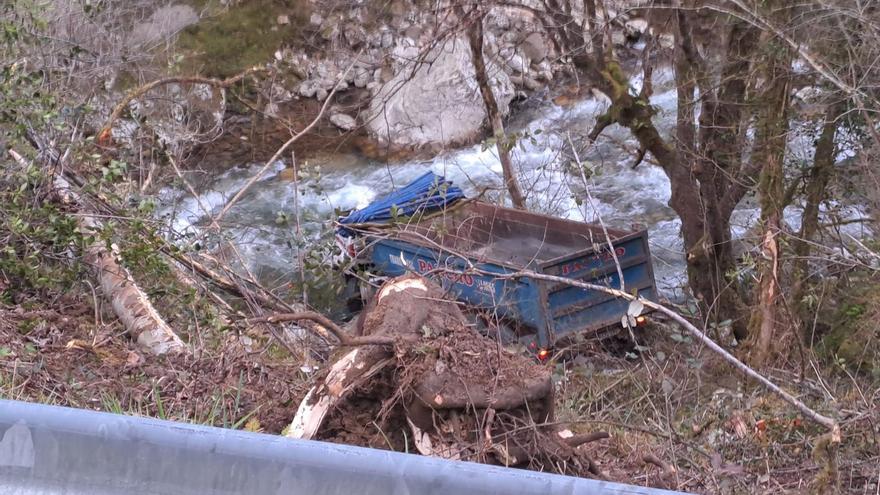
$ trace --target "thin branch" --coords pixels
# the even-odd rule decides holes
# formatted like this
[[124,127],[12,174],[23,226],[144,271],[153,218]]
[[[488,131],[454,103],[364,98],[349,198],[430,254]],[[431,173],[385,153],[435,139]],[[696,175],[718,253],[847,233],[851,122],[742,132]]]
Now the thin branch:
[[335,336],[343,346],[378,345],[388,346],[395,344],[395,338],[387,336],[372,336],[352,337],[327,317],[318,313],[310,311],[305,311],[294,313],[278,313],[262,317],[251,318],[244,320],[244,323],[251,325],[261,323],[275,324],[287,322],[310,321],[317,323]]
[[170,84],[188,84],[193,85],[200,84],[207,85],[223,89],[227,88],[239,82],[246,77],[252,74],[265,72],[269,69],[258,67],[253,67],[241,73],[226,79],[209,78],[198,76],[178,76],[158,79],[134,89],[127,94],[114,108],[108,119],[99,133],[97,140],[99,144],[108,144],[111,137],[112,128],[115,122],[121,115],[128,105],[132,101],[143,96],[157,87]]
[[[470,264],[467,271],[500,279],[511,279],[528,278],[564,284],[589,290],[601,292],[631,301],[638,301],[647,307],[669,316],[710,349],[746,376],[755,380],[793,406],[808,418],[830,430],[832,441],[837,442],[841,441],[840,427],[836,420],[823,415],[812,409],[801,401],[741,361],[715,342],[688,320],[675,311],[663,305],[640,296],[635,296],[621,290],[568,278],[540,273],[529,270],[522,270],[506,274],[500,274],[482,270]],[[439,271],[455,274],[462,274],[463,270],[455,270],[441,267]]]
[[317,116],[301,131],[295,134],[279,148],[271,158],[266,163],[236,194],[224,207],[216,217],[212,218],[212,223],[218,223],[223,217],[241,198],[268,170],[286,151],[291,145],[317,125],[326,111],[339,87],[339,83],[344,80],[353,67],[359,57],[355,57],[355,62],[352,62],[341,76],[325,100]]

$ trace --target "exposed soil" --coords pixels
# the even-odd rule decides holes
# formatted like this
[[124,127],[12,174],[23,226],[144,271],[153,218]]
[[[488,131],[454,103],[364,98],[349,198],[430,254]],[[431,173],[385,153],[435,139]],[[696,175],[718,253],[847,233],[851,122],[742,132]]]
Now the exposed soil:
[[[311,98],[298,98],[279,105],[279,118],[269,118],[255,111],[227,117],[223,134],[216,140],[197,147],[188,159],[188,165],[210,171],[221,171],[231,166],[264,161],[270,158],[283,143],[310,124],[319,113],[323,103]],[[329,115],[325,115],[310,132],[298,139],[291,147],[298,160],[306,160],[323,153],[360,153],[362,144],[368,141],[362,128],[349,132],[342,131],[328,120]],[[351,89],[336,95],[333,107],[335,111],[341,111],[356,117],[364,102],[363,90]],[[283,160],[290,160],[291,154],[287,153]]]

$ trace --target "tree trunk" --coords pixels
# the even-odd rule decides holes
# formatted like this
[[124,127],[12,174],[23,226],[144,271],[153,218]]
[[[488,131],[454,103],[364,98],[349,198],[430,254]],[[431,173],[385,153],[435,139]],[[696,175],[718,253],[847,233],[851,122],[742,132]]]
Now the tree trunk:
[[[184,343],[164,320],[152,304],[149,298],[135,282],[130,272],[121,263],[115,250],[106,248],[101,242],[94,242],[86,248],[85,262],[93,268],[105,296],[110,302],[113,310],[132,339],[145,350],[156,355],[186,352],[187,348]],[[101,227],[100,222],[86,212],[82,212],[82,204],[78,195],[71,187],[68,181],[58,173],[54,180],[55,189],[64,201],[72,205],[83,214],[78,220],[81,228],[90,231],[98,231]]]
[[[697,49],[690,33],[689,20],[694,11],[679,8],[676,12],[676,79],[679,95],[679,110],[676,137],[671,140],[663,139],[653,121],[654,111],[648,94],[632,95],[629,90],[629,81],[609,46],[596,47],[605,38],[589,32],[593,47],[591,51],[579,47],[588,36],[583,30],[576,36],[566,35],[566,31],[558,27],[559,36],[571,50],[573,63],[592,84],[610,98],[611,106],[590,135],[593,140],[608,124],[615,123],[627,128],[638,141],[641,149],[651,153],[670,179],[671,189],[670,205],[680,217],[688,267],[688,281],[694,296],[703,302],[703,307],[714,321],[730,319],[738,340],[747,337],[746,313],[735,282],[727,277],[735,265],[731,244],[730,219],[734,209],[745,194],[756,182],[757,170],[743,165],[741,155],[744,139],[744,108],[752,61],[758,46],[759,30],[746,22],[714,14],[710,16],[723,30],[727,44],[720,49],[721,70],[712,70],[718,63],[712,54],[704,55]],[[695,123],[695,91],[698,87],[702,103],[698,129]],[[590,2],[585,6],[589,16]],[[588,22],[592,29],[598,23]]]
[[496,143],[496,148],[502,168],[504,184],[510,195],[513,206],[518,209],[525,209],[524,198],[511,160],[510,151],[512,144],[507,138],[495,96],[490,85],[483,52],[483,14],[481,13],[467,30],[467,34],[472,57],[472,62],[475,72],[476,78],[492,128],[493,135]]
[[808,258],[811,252],[811,243],[819,229],[819,207],[826,198],[826,188],[833,173],[836,152],[835,139],[838,118],[845,108],[843,102],[836,102],[827,108],[821,134],[817,142],[814,157],[814,162],[806,182],[806,199],[799,236],[794,242],[795,264],[792,291],[792,302],[799,307],[799,317],[801,321],[802,336],[805,342],[809,342],[810,336],[807,330],[812,319],[810,309],[803,303],[809,268]]
[[765,60],[764,73],[765,89],[759,101],[756,140],[752,160],[761,170],[758,193],[761,209],[762,238],[761,247],[762,257],[759,264],[760,279],[756,288],[755,300],[758,306],[752,315],[749,325],[750,334],[747,348],[751,364],[755,367],[762,367],[774,351],[774,345],[779,339],[779,328],[782,324],[779,276],[779,245],[778,238],[781,232],[781,222],[784,206],[784,161],[788,128],[788,116],[791,56],[790,51],[781,47]]

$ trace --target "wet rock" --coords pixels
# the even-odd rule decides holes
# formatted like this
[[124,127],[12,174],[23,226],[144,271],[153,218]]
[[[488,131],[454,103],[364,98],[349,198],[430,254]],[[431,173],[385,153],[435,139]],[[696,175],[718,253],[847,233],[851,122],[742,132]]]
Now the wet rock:
[[535,62],[539,62],[544,60],[548,57],[549,51],[547,44],[543,36],[537,32],[533,32],[520,41],[520,49],[527,58]]
[[[370,104],[369,114],[367,126],[370,133],[379,140],[388,144],[405,147],[429,145],[444,145],[467,141],[479,135],[486,114],[471,62],[470,50],[466,41],[460,38],[451,38],[428,54],[425,63],[410,63],[392,77],[389,83],[380,88]],[[488,69],[500,112],[507,113],[509,103],[514,95],[514,87],[506,73],[498,69],[497,64],[490,61]]]
[[361,66],[357,66],[352,69],[353,74],[352,83],[355,87],[359,88],[363,88],[367,86],[371,80],[371,74],[369,70]]
[[337,113],[330,116],[330,122],[337,127],[344,131],[348,132],[353,130],[357,128],[357,122],[355,118],[349,115],[341,113]]
[[187,5],[169,5],[158,9],[143,22],[135,25],[127,44],[132,48],[155,42],[170,36],[188,26],[196,23],[199,19],[198,13],[191,7]]
[[641,39],[643,35],[648,32],[648,21],[641,18],[635,18],[626,22],[624,26],[624,34],[629,40],[637,41]]

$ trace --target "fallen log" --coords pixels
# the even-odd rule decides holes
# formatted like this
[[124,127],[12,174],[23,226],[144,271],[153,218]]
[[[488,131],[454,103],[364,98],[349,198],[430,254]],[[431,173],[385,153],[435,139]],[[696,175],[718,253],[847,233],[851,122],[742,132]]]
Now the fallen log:
[[[84,259],[85,263],[92,268],[105,296],[111,304],[112,309],[123,325],[130,337],[143,349],[156,355],[187,352],[187,346],[164,320],[155,308],[146,294],[136,283],[128,269],[123,266],[114,245],[109,249],[99,242],[93,242],[85,248]],[[79,196],[66,179],[58,173],[54,173],[53,186],[60,199],[80,213],[77,221],[82,231],[95,232],[101,230],[103,224],[86,210]],[[8,153],[20,164],[26,165],[24,158],[12,149]]]

